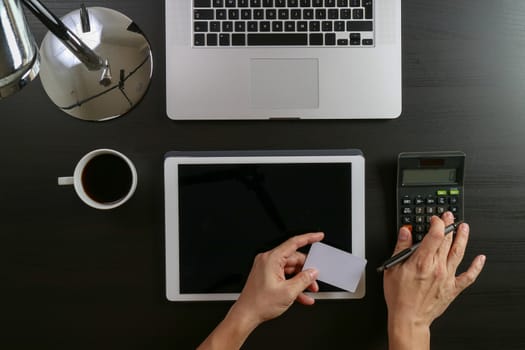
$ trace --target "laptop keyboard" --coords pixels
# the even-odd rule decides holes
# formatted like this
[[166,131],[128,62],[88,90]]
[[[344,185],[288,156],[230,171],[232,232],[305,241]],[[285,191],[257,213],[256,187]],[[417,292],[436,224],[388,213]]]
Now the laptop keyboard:
[[237,47],[248,46],[252,47],[271,46],[308,47],[374,47],[374,0],[193,0],[193,7],[192,34],[194,47]]

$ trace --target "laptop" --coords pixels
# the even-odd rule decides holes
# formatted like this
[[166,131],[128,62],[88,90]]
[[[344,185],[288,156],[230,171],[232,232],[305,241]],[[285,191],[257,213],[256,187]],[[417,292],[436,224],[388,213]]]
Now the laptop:
[[166,72],[167,114],[169,118],[177,120],[265,119],[292,118],[316,119],[397,118],[401,112],[402,85],[401,70],[401,0],[165,0],[166,26]]
[[[241,291],[257,254],[274,248],[294,235],[321,231],[325,233],[324,243],[365,259],[364,182],[364,157],[359,150],[277,150],[271,151],[231,151],[197,152],[179,151],[166,154],[164,165],[165,183],[165,204],[166,294],[169,301],[236,300]],[[355,292],[349,292],[319,281],[320,291],[313,296],[318,299],[351,299],[362,298],[365,294],[365,274],[363,274]],[[302,253],[308,253],[308,246]]]

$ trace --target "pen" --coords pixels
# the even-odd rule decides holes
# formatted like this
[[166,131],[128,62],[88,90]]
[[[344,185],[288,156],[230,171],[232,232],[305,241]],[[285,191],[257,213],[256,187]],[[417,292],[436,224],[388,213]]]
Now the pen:
[[[377,269],[378,272],[381,272],[394,266],[409,258],[416,250],[422,242],[418,242],[410,247],[405,249],[387,260],[380,266]],[[445,235],[451,232],[456,231],[457,227],[464,221],[461,220],[446,227],[445,228],[444,233]]]

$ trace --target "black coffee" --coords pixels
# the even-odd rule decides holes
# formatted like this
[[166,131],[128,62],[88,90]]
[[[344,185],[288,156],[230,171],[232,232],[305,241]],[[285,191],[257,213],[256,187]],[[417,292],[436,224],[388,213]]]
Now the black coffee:
[[125,160],[115,155],[109,154],[102,154],[91,159],[84,168],[82,176],[82,184],[87,195],[96,202],[103,203],[108,203],[118,201],[127,195],[132,185],[132,173],[130,168]]

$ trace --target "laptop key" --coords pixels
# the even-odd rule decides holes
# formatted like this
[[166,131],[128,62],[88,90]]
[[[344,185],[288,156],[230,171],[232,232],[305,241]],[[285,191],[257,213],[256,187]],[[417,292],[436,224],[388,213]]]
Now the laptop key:
[[206,36],[206,45],[209,46],[217,46],[218,41],[217,40],[217,34],[212,33],[208,33]]
[[372,19],[373,17],[373,9],[372,0],[364,0],[363,2],[363,6],[365,10],[365,19]]
[[194,7],[197,8],[204,8],[211,7],[211,0],[194,0]]
[[231,20],[235,20],[239,19],[239,10],[235,9],[230,9],[228,12],[228,19]]
[[219,21],[214,21],[210,22],[210,32],[220,32],[221,25]]
[[260,31],[263,32],[267,32],[271,31],[271,22],[267,21],[261,21],[259,25],[260,27]]
[[284,27],[286,32],[295,32],[296,30],[295,21],[286,21]]
[[309,0],[300,0],[300,6],[303,7],[310,7],[311,5],[311,1]]
[[244,46],[246,42],[245,34],[232,34],[232,46]]
[[235,32],[245,32],[246,30],[246,22],[242,21],[236,21],[234,25]]
[[313,33],[311,34],[310,35],[310,45],[323,45],[323,34]]
[[333,31],[333,26],[331,21],[323,21],[322,24],[322,31],[326,32],[330,32]]
[[364,14],[362,9],[354,9],[352,13],[353,19],[362,19],[364,18]]
[[208,32],[208,22],[202,21],[195,21],[194,24],[194,32]]
[[227,32],[232,32],[233,30],[233,22],[229,21],[226,21],[222,22],[222,31]]
[[194,45],[197,46],[204,46],[205,44],[205,34],[194,34]]
[[329,45],[332,46],[336,44],[336,37],[335,33],[326,33],[325,36],[325,45]]
[[219,45],[222,46],[229,46],[230,44],[230,35],[226,33],[223,33],[219,34]]
[[296,46],[300,45],[305,46],[308,44],[308,40],[307,34],[297,33],[273,33],[269,34],[263,33],[250,33],[246,35],[248,36],[248,46]]
[[206,10],[201,9],[197,10],[194,10],[194,19],[199,20],[209,20],[214,19],[214,10]]
[[215,13],[216,18],[214,19],[221,20],[225,20],[227,17],[227,11],[222,9],[220,10],[216,10],[216,15]]
[[347,21],[347,31],[372,31],[373,29],[373,22],[371,21]]
[[283,22],[281,21],[273,21],[272,24],[272,31],[277,32],[282,32],[283,30]]

